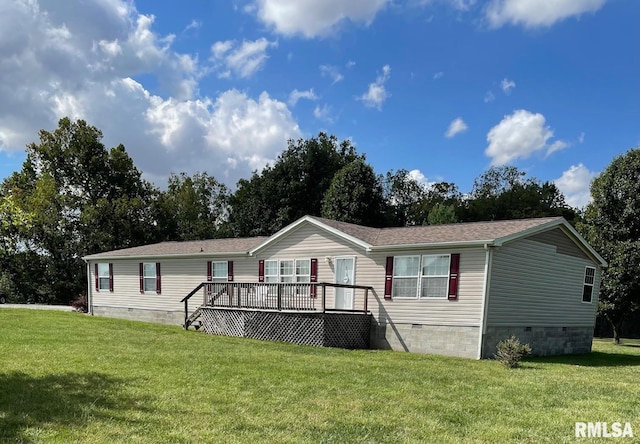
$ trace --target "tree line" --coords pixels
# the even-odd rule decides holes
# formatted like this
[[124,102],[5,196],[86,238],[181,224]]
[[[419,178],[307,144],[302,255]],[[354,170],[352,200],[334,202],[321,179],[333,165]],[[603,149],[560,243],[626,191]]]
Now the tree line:
[[[206,172],[171,174],[164,191],[143,179],[123,145],[107,149],[102,142],[102,132],[84,121],[62,118],[54,131],[40,130],[38,143],[29,143],[23,167],[0,183],[0,286],[15,302],[67,303],[86,292],[86,271],[81,257],[89,254],[163,241],[270,235],[304,215],[312,215],[376,227],[404,226],[551,216],[562,216],[578,227],[593,245],[615,264],[619,256],[621,267],[626,257],[633,252],[640,232],[640,223],[630,219],[626,227],[625,247],[620,246],[612,224],[603,220],[630,211],[625,202],[640,195],[632,184],[617,206],[610,204],[611,196],[599,190],[609,183],[602,176],[594,182],[594,200],[584,214],[566,204],[564,196],[552,182],[542,182],[511,166],[493,167],[477,177],[469,193],[462,193],[454,183],[444,181],[425,186],[404,169],[378,174],[350,142],[322,133],[308,139],[290,140],[287,147],[272,164],[237,183],[235,192]],[[602,282],[604,300],[614,300],[617,293]],[[605,272],[610,284],[614,267]],[[607,254],[614,244],[616,254]]]

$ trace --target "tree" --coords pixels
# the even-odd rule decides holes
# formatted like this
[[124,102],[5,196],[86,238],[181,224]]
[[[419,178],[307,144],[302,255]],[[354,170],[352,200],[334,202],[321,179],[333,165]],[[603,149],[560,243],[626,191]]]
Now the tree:
[[369,226],[379,226],[383,224],[383,209],[384,203],[382,186],[372,167],[359,158],[345,166],[334,177],[324,199],[322,207],[322,217],[347,222]]
[[5,179],[0,187],[0,196],[9,196],[20,211],[31,216],[28,229],[20,230],[19,248],[12,265],[3,268],[3,274],[8,269],[21,300],[67,303],[86,290],[85,267],[80,258],[86,254],[143,244],[157,239],[154,209],[154,201],[157,191],[148,182],[144,181],[122,145],[108,150],[102,144],[102,132],[80,120],[72,123],[67,117],[59,121],[58,128],[52,132],[40,130],[39,142],[27,145],[27,157],[20,171]]
[[600,291],[599,311],[612,325],[616,344],[620,342],[621,326],[631,313],[640,309],[640,276],[637,272],[640,268],[640,149],[636,148],[629,151],[625,154],[614,159],[611,163],[591,184],[592,201],[586,208],[583,224],[577,225],[580,232],[608,263],[608,267],[603,270]]
[[459,221],[456,214],[456,208],[452,205],[440,204],[436,204],[436,206],[429,212],[427,220],[428,225],[434,225],[455,223]]
[[387,172],[384,182],[384,193],[387,210],[387,224],[393,226],[406,226],[421,225],[425,222],[427,215],[424,203],[427,197],[427,193],[426,188],[410,175],[406,169],[401,169],[395,172],[391,171]]
[[492,167],[476,179],[471,193],[462,212],[462,219],[468,221],[517,219],[553,216],[562,216],[572,223],[577,217],[577,212],[566,204],[564,197],[554,183],[548,181],[543,183],[534,178],[527,178],[525,173],[512,166],[503,166],[501,167]]
[[172,174],[169,179],[167,191],[160,194],[158,199],[159,217],[158,224],[161,231],[161,237],[165,240],[187,240],[206,239],[219,237],[221,227],[225,221],[228,214],[228,206],[229,192],[228,188],[206,173],[197,173],[190,177],[185,172],[178,175]]
[[275,163],[266,167],[261,173],[254,172],[250,180],[243,179],[239,180],[237,190],[230,198],[229,231],[235,236],[270,235],[304,215],[320,215],[324,196],[335,174],[346,165],[357,159],[364,159],[347,140],[341,142],[335,137],[321,132],[318,136],[310,139],[289,140],[287,149],[279,155]]

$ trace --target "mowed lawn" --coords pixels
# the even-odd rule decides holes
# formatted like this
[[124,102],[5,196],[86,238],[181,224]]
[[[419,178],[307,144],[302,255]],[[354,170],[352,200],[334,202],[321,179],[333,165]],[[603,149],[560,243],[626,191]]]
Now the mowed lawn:
[[600,442],[574,438],[575,421],[631,422],[636,440],[640,435],[640,341],[627,341],[622,347],[598,340],[591,355],[527,360],[522,369],[506,370],[499,363],[385,351],[347,351],[211,336],[174,327],[92,317],[75,313],[0,308],[0,442],[49,443],[246,443],[269,442],[381,443],[404,442],[471,443],[530,442]]

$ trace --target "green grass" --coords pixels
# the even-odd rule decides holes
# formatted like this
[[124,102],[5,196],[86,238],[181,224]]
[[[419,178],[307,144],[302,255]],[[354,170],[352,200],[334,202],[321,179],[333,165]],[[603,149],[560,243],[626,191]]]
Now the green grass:
[[575,421],[631,422],[636,436],[640,436],[640,342],[626,341],[622,347],[598,339],[591,355],[532,359],[525,361],[521,369],[508,370],[495,361],[479,361],[385,351],[347,351],[211,336],[174,327],[92,317],[70,313],[0,308],[0,442],[51,443],[88,443],[323,442],[327,443],[420,442],[454,443],[545,442],[573,442]]

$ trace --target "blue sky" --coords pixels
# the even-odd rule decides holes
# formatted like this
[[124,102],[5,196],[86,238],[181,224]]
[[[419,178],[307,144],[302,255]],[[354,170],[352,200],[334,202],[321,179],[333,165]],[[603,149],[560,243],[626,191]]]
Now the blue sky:
[[640,2],[631,0],[405,0],[269,0],[176,2],[152,0],[95,0],[60,2],[53,0],[18,0],[0,5],[0,179],[21,168],[26,143],[37,141],[38,129],[54,130],[60,117],[83,118],[103,131],[107,147],[123,143],[145,177],[163,188],[170,173],[205,171],[233,187],[237,180],[276,158],[289,138],[312,137],[322,130],[352,141],[379,173],[404,168],[426,184],[441,180],[455,182],[463,192],[469,191],[475,178],[492,165],[513,164],[538,179],[554,181],[575,207],[587,204],[589,181],[617,155],[640,145],[640,26]]

